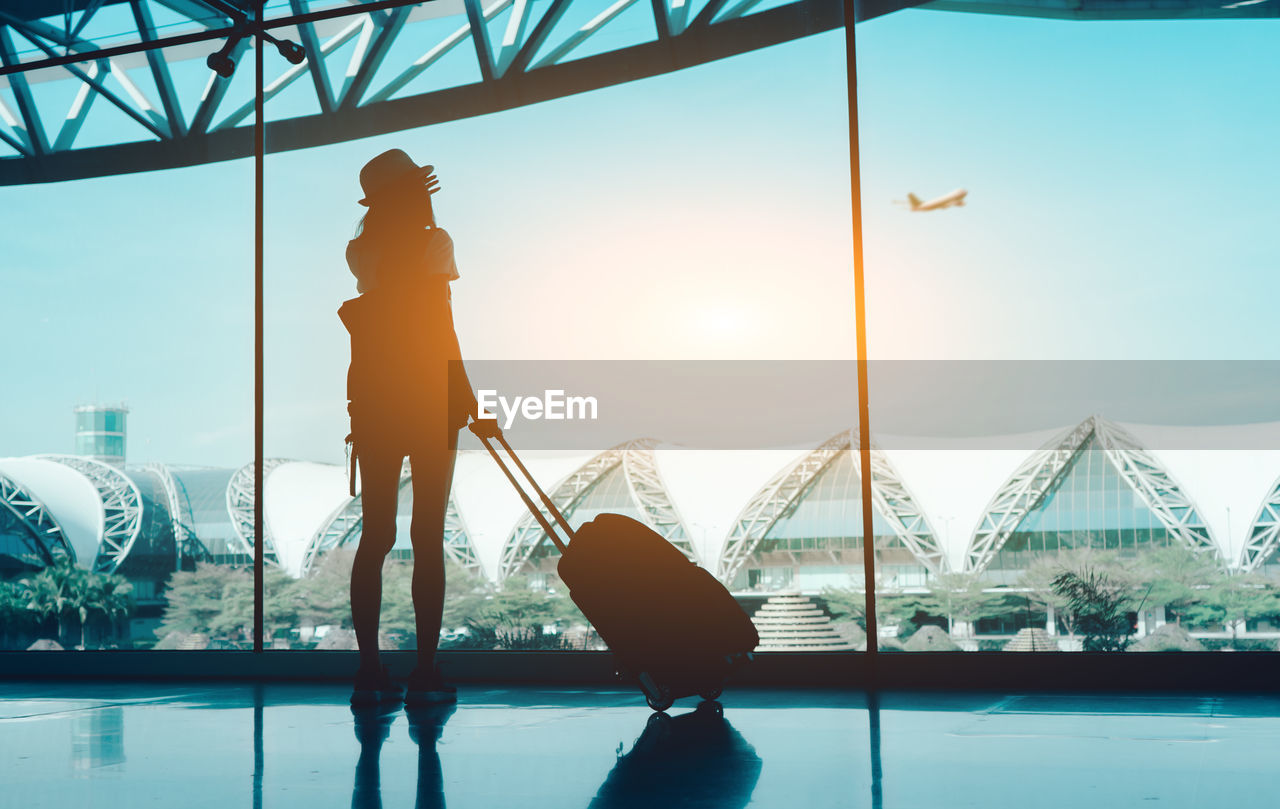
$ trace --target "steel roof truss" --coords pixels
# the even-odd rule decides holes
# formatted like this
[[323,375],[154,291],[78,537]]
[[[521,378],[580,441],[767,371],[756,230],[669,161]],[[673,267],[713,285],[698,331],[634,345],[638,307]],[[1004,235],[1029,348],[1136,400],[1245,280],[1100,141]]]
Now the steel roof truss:
[[77,560],[73,547],[60,526],[45,506],[24,490],[20,485],[0,474],[0,506],[11,512],[29,533],[26,544],[44,565],[51,565],[61,558],[73,563]]
[[100,546],[92,567],[96,572],[114,573],[127,557],[141,532],[142,512],[142,496],[135,483],[120,470],[105,463],[84,457],[65,455],[43,455],[38,457],[55,462],[75,470],[88,479],[97,491],[103,510],[103,526]]
[[[323,43],[315,50],[308,50],[308,54],[317,53],[321,55],[316,60],[309,57],[300,65],[291,65],[277,78],[264,87],[264,99],[268,101],[280,93],[305,73],[323,76],[323,82],[316,82],[313,77],[313,84],[324,89],[318,91],[322,110],[332,110],[333,104],[327,94],[331,92],[324,64],[324,58],[341,47],[352,38],[368,28],[367,17],[353,21]],[[228,129],[238,125],[253,114],[255,104],[252,99],[243,104],[217,124],[213,131]]]
[[[164,54],[158,50],[147,50],[146,55],[148,64],[164,110],[171,137],[180,137],[186,134],[185,121]],[[156,37],[154,21],[146,0],[130,0],[136,24],[141,38],[145,41],[154,41]]]
[[1240,566],[1244,572],[1255,572],[1273,556],[1280,545],[1280,479],[1272,487],[1254,519],[1249,536],[1242,550]]
[[1201,518],[1194,504],[1160,463],[1130,435],[1118,426],[1094,416],[1100,440],[1107,457],[1123,478],[1136,492],[1165,528],[1194,552],[1205,553],[1217,558],[1220,554],[1207,526]]
[[383,62],[392,44],[407,20],[410,11],[409,7],[402,7],[388,12],[376,21],[372,16],[368,18],[348,66],[343,86],[338,94],[337,106],[342,107],[354,107],[358,105],[374,75]]
[[[23,139],[32,153],[39,155],[49,151],[49,144],[25,75],[20,73],[9,75],[8,81],[20,114]],[[6,66],[18,63],[12,36],[6,26],[0,25],[0,59]]]

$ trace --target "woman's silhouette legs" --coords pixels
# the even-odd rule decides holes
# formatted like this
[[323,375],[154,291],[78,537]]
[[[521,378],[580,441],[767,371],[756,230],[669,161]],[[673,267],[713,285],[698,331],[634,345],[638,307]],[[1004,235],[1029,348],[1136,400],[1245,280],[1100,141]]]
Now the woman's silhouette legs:
[[353,625],[360,653],[362,670],[373,671],[379,668],[378,634],[380,614],[383,564],[395,541],[400,470],[403,456],[399,453],[361,446],[358,458],[362,488],[362,532],[353,562],[350,594]]
[[423,673],[432,669],[441,628],[445,588],[443,542],[446,514],[456,455],[456,431],[445,446],[413,452],[410,463],[413,471],[413,512],[410,532],[414,555],[412,586],[418,649],[418,667]]
[[[413,513],[410,533],[414,552],[412,588],[418,644],[419,668],[426,672],[432,668],[441,627],[445,585],[443,550],[444,525],[456,454],[456,432],[452,432],[447,443],[414,451],[411,456],[413,475]],[[395,543],[400,471],[404,455],[397,452],[362,447],[358,460],[362,484],[362,531],[352,567],[351,592],[352,620],[361,656],[361,669],[373,671],[379,668],[378,635],[381,600],[381,576],[385,559]]]

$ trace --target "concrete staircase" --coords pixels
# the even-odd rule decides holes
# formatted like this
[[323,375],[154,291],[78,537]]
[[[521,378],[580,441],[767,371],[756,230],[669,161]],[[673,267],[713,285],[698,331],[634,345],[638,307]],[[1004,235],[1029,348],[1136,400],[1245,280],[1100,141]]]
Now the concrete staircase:
[[853,650],[854,646],[838,632],[827,615],[815,605],[810,597],[796,594],[772,596],[751,616],[761,638],[757,651],[844,651]]

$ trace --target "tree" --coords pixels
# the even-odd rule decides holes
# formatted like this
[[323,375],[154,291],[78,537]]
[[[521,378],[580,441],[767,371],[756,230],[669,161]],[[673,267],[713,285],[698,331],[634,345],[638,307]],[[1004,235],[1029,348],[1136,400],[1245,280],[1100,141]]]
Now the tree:
[[84,629],[90,617],[96,614],[100,616],[105,626],[111,629],[118,619],[129,616],[134,611],[135,605],[132,595],[133,584],[120,575],[96,573],[89,575],[87,595],[80,608],[81,622],[81,646],[84,647]]
[[413,566],[412,562],[390,560],[384,564],[382,576],[382,602],[380,616],[380,629],[385,632],[397,634],[405,638],[416,638],[416,619],[412,597],[412,580]]
[[1178,616],[1177,623],[1181,623],[1182,614],[1194,605],[1204,600],[1206,590],[1221,582],[1226,574],[1210,554],[1195,552],[1184,546],[1176,545],[1152,550],[1144,554],[1137,563],[1135,572],[1140,581],[1146,584],[1144,603],[1153,606],[1162,606],[1174,609]]
[[23,631],[33,620],[32,612],[26,608],[27,604],[19,584],[11,581],[0,581],[0,640],[21,635]]
[[35,617],[38,624],[43,625],[51,619],[55,621],[57,628],[56,632],[59,643],[65,640],[65,620],[72,607],[71,591],[78,571],[70,561],[60,561],[54,565],[43,569],[33,577],[20,580],[19,585],[25,608]]
[[134,606],[131,596],[132,585],[121,576],[87,571],[79,568],[69,561],[61,561],[42,570],[36,576],[20,580],[18,587],[25,609],[41,623],[54,619],[57,625],[58,640],[63,641],[67,633],[67,621],[72,618],[78,619],[80,632],[80,649],[86,647],[86,631],[91,614],[99,614],[109,621],[132,613]]
[[1280,597],[1274,589],[1260,578],[1250,575],[1226,576],[1200,594],[1200,600],[1188,609],[1189,619],[1198,624],[1223,623],[1230,627],[1233,645],[1238,643],[1238,625],[1246,621],[1280,613]]
[[1126,588],[1132,586],[1132,573],[1121,566],[1115,553],[1095,549],[1089,545],[1035,558],[1019,578],[1019,586],[1027,589],[1026,598],[1046,609],[1051,608],[1069,635],[1075,636],[1080,630],[1077,624],[1077,615],[1071,606],[1070,599],[1053,588],[1055,579],[1064,572],[1070,571],[1079,574],[1090,570],[1103,572]]
[[927,623],[930,615],[936,613],[937,607],[929,593],[885,593],[878,593],[876,602],[877,618],[880,625],[897,626],[897,638],[904,639],[912,635],[923,623]]
[[588,623],[570,599],[547,588],[531,588],[525,577],[515,576],[505,581],[500,590],[478,585],[467,591],[465,582],[456,598],[446,600],[446,626],[465,626],[470,637],[460,645],[473,648],[559,648],[564,644],[560,636],[543,636],[543,626],[554,625],[561,628],[577,623]]
[[312,568],[308,575],[292,583],[287,592],[293,610],[300,626],[328,626],[341,627],[350,623],[350,581],[355,549],[341,548],[326,552]]
[[854,621],[865,629],[865,593],[849,588],[828,587],[823,589],[821,595],[834,621]]
[[1129,584],[1091,566],[1080,570],[1064,570],[1053,579],[1052,588],[1055,593],[1066,600],[1068,610],[1074,617],[1075,624],[1084,636],[1083,651],[1122,651],[1129,645],[1131,629],[1126,612],[1131,600]]
[[[251,568],[234,567],[201,562],[191,571],[178,571],[171,576],[166,592],[167,606],[161,625],[155,632],[161,639],[172,632],[205,634],[226,640],[251,639],[254,617],[254,577]],[[294,589],[297,583],[277,568],[269,567],[264,571],[264,624],[268,632],[271,628],[292,627],[297,623],[297,609]]]
[[926,611],[946,617],[948,632],[954,631],[954,621],[958,620],[968,624],[972,630],[973,624],[979,619],[1001,614],[1006,610],[999,608],[1002,602],[1001,593],[986,592],[980,574],[961,572],[939,574],[931,579],[929,590],[930,597],[925,603]]
[[199,562],[192,571],[176,571],[170,578],[166,592],[167,606],[160,626],[155,632],[160,639],[175,631],[186,634],[197,633],[214,635],[225,629],[227,624],[223,618],[232,616],[231,625],[242,626],[246,618],[252,620],[252,574],[250,570],[203,562]]

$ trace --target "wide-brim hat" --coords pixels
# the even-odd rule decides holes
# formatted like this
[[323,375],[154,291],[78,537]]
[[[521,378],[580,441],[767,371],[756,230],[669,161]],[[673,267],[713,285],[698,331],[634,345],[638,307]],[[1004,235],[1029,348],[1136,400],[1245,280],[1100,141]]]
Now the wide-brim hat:
[[415,182],[422,182],[435,171],[432,165],[418,166],[402,149],[391,149],[380,154],[369,161],[360,171],[359,180],[365,197],[359,200],[359,204],[368,207],[389,192],[399,190]]

